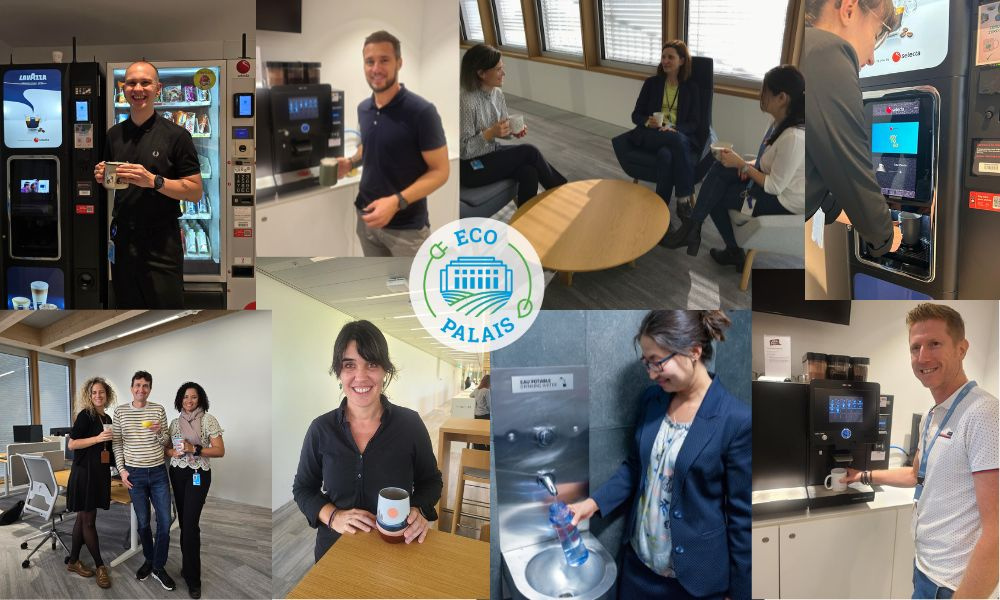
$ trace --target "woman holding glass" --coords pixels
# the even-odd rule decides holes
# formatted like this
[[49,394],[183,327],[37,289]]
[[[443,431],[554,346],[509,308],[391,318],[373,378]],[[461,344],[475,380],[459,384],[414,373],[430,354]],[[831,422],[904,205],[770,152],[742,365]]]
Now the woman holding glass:
[[716,598],[749,599],[751,558],[751,414],[748,406],[731,395],[705,367],[713,352],[713,341],[722,341],[730,321],[722,311],[659,310],[646,315],[634,340],[642,351],[641,362],[653,383],[643,395],[641,413],[628,457],[611,478],[596,490],[591,498],[571,505],[574,524],[599,512],[603,518],[623,504],[628,507],[623,564],[618,593],[619,598]]

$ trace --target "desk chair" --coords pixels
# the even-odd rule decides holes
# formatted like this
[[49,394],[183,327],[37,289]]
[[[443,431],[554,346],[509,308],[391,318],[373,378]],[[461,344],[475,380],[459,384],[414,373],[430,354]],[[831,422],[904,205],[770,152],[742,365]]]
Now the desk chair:
[[52,551],[56,549],[56,540],[60,543],[66,552],[64,562],[68,562],[70,550],[56,529],[56,518],[62,520],[64,514],[55,512],[56,502],[60,492],[60,488],[57,484],[51,464],[46,457],[29,454],[20,454],[29,478],[29,487],[24,506],[25,513],[33,513],[50,522],[51,529],[27,538],[21,545],[21,549],[27,549],[29,541],[39,537],[43,538],[22,563],[22,568],[28,568],[30,564],[30,559],[40,548],[44,543],[51,540]]
[[[697,56],[691,59],[692,74],[690,78],[699,89],[699,112],[705,117],[693,141],[695,146],[693,161],[695,168],[695,183],[699,182],[704,176],[712,162],[709,146],[714,135],[711,128],[712,105],[714,90],[714,62],[712,58]],[[636,183],[640,180],[657,183],[657,167],[656,154],[632,146],[630,139],[631,130],[612,139],[612,144],[617,158],[623,170]]]
[[502,209],[510,202],[517,197],[518,185],[515,179],[506,179],[478,187],[460,186],[460,218],[480,217],[485,218],[491,217]]
[[[490,485],[490,452],[484,450],[462,449],[460,464],[460,478],[458,485],[456,506],[451,523],[451,533],[456,533],[462,513],[462,507],[466,482],[471,481],[487,485]],[[489,520],[488,517],[482,517],[478,515],[469,515],[475,518]]]

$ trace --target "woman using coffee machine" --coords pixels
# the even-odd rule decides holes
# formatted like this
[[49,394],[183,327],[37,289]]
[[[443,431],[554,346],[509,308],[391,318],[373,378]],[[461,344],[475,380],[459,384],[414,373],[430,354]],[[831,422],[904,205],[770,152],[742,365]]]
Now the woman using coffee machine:
[[706,368],[705,362],[713,356],[713,340],[722,341],[730,320],[722,311],[657,310],[646,314],[634,339],[643,353],[640,361],[653,383],[643,395],[641,413],[628,456],[613,476],[584,501],[570,505],[575,525],[599,512],[603,518],[628,501],[623,565],[618,588],[618,598],[750,598],[751,540],[751,415],[749,406],[732,396]]
[[612,142],[619,161],[624,167],[628,153],[637,150],[655,154],[657,175],[656,192],[668,205],[674,190],[678,196],[676,213],[683,223],[689,219],[693,202],[695,164],[703,149],[708,128],[704,124],[709,115],[700,115],[699,89],[690,78],[692,73],[691,56],[687,46],[681,39],[664,43],[656,75],[645,79],[631,116],[635,129],[615,138]]
[[337,408],[314,419],[307,430],[292,488],[294,499],[310,525],[317,529],[314,557],[317,562],[342,534],[371,531],[377,527],[375,513],[380,491],[386,488],[401,488],[410,494],[406,528],[400,533],[406,543],[423,542],[430,522],[437,519],[435,507],[442,493],[442,479],[427,430],[417,412],[391,403],[383,392],[398,372],[390,359],[387,341],[379,329],[369,321],[355,321],[345,325],[337,336],[330,372],[337,375],[344,396]]
[[729,209],[742,210],[753,215],[803,214],[805,187],[804,152],[805,136],[805,81],[800,71],[792,65],[783,65],[769,70],[764,76],[760,98],[760,108],[774,119],[766,132],[754,164],[748,163],[729,148],[720,148],[704,179],[692,217],[677,231],[670,234],[664,245],[669,248],[687,247],[688,255],[696,256],[700,247],[702,222],[710,215],[725,244],[725,249],[712,249],[710,254],[717,263],[742,267],[746,257],[736,240],[729,214]]
[[194,382],[186,382],[179,387],[175,397],[175,408],[181,414],[171,422],[169,428],[172,445],[166,452],[170,459],[169,473],[181,529],[180,540],[182,555],[182,571],[191,598],[197,599],[201,597],[200,517],[211,483],[210,458],[221,458],[226,454],[222,436],[223,430],[215,417],[208,413],[209,401],[203,387]]
[[535,146],[528,144],[499,145],[497,139],[523,138],[528,132],[522,116],[519,120],[510,118],[501,88],[505,75],[500,50],[484,44],[477,44],[466,51],[462,59],[460,73],[460,106],[461,146],[460,177],[462,186],[477,187],[512,178],[518,180],[517,206],[522,205],[538,193],[538,186],[548,189],[567,183],[566,178],[547,162]]

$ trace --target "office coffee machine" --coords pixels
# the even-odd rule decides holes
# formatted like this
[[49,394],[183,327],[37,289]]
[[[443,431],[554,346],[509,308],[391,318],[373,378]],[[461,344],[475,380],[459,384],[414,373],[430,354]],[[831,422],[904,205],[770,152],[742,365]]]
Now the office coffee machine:
[[827,490],[823,482],[834,467],[849,467],[860,470],[885,467],[887,462],[891,422],[891,397],[880,395],[879,383],[823,379],[804,384],[755,381],[753,385],[753,446],[752,501],[754,515],[784,512],[874,500],[875,489],[854,483],[844,491]]

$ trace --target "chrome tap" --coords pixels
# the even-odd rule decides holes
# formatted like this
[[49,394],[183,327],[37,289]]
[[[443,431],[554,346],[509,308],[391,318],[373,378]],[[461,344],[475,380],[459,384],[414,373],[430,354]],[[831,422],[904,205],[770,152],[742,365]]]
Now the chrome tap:
[[552,472],[544,472],[538,474],[536,481],[546,489],[551,496],[556,496],[558,493],[555,484],[555,480]]

